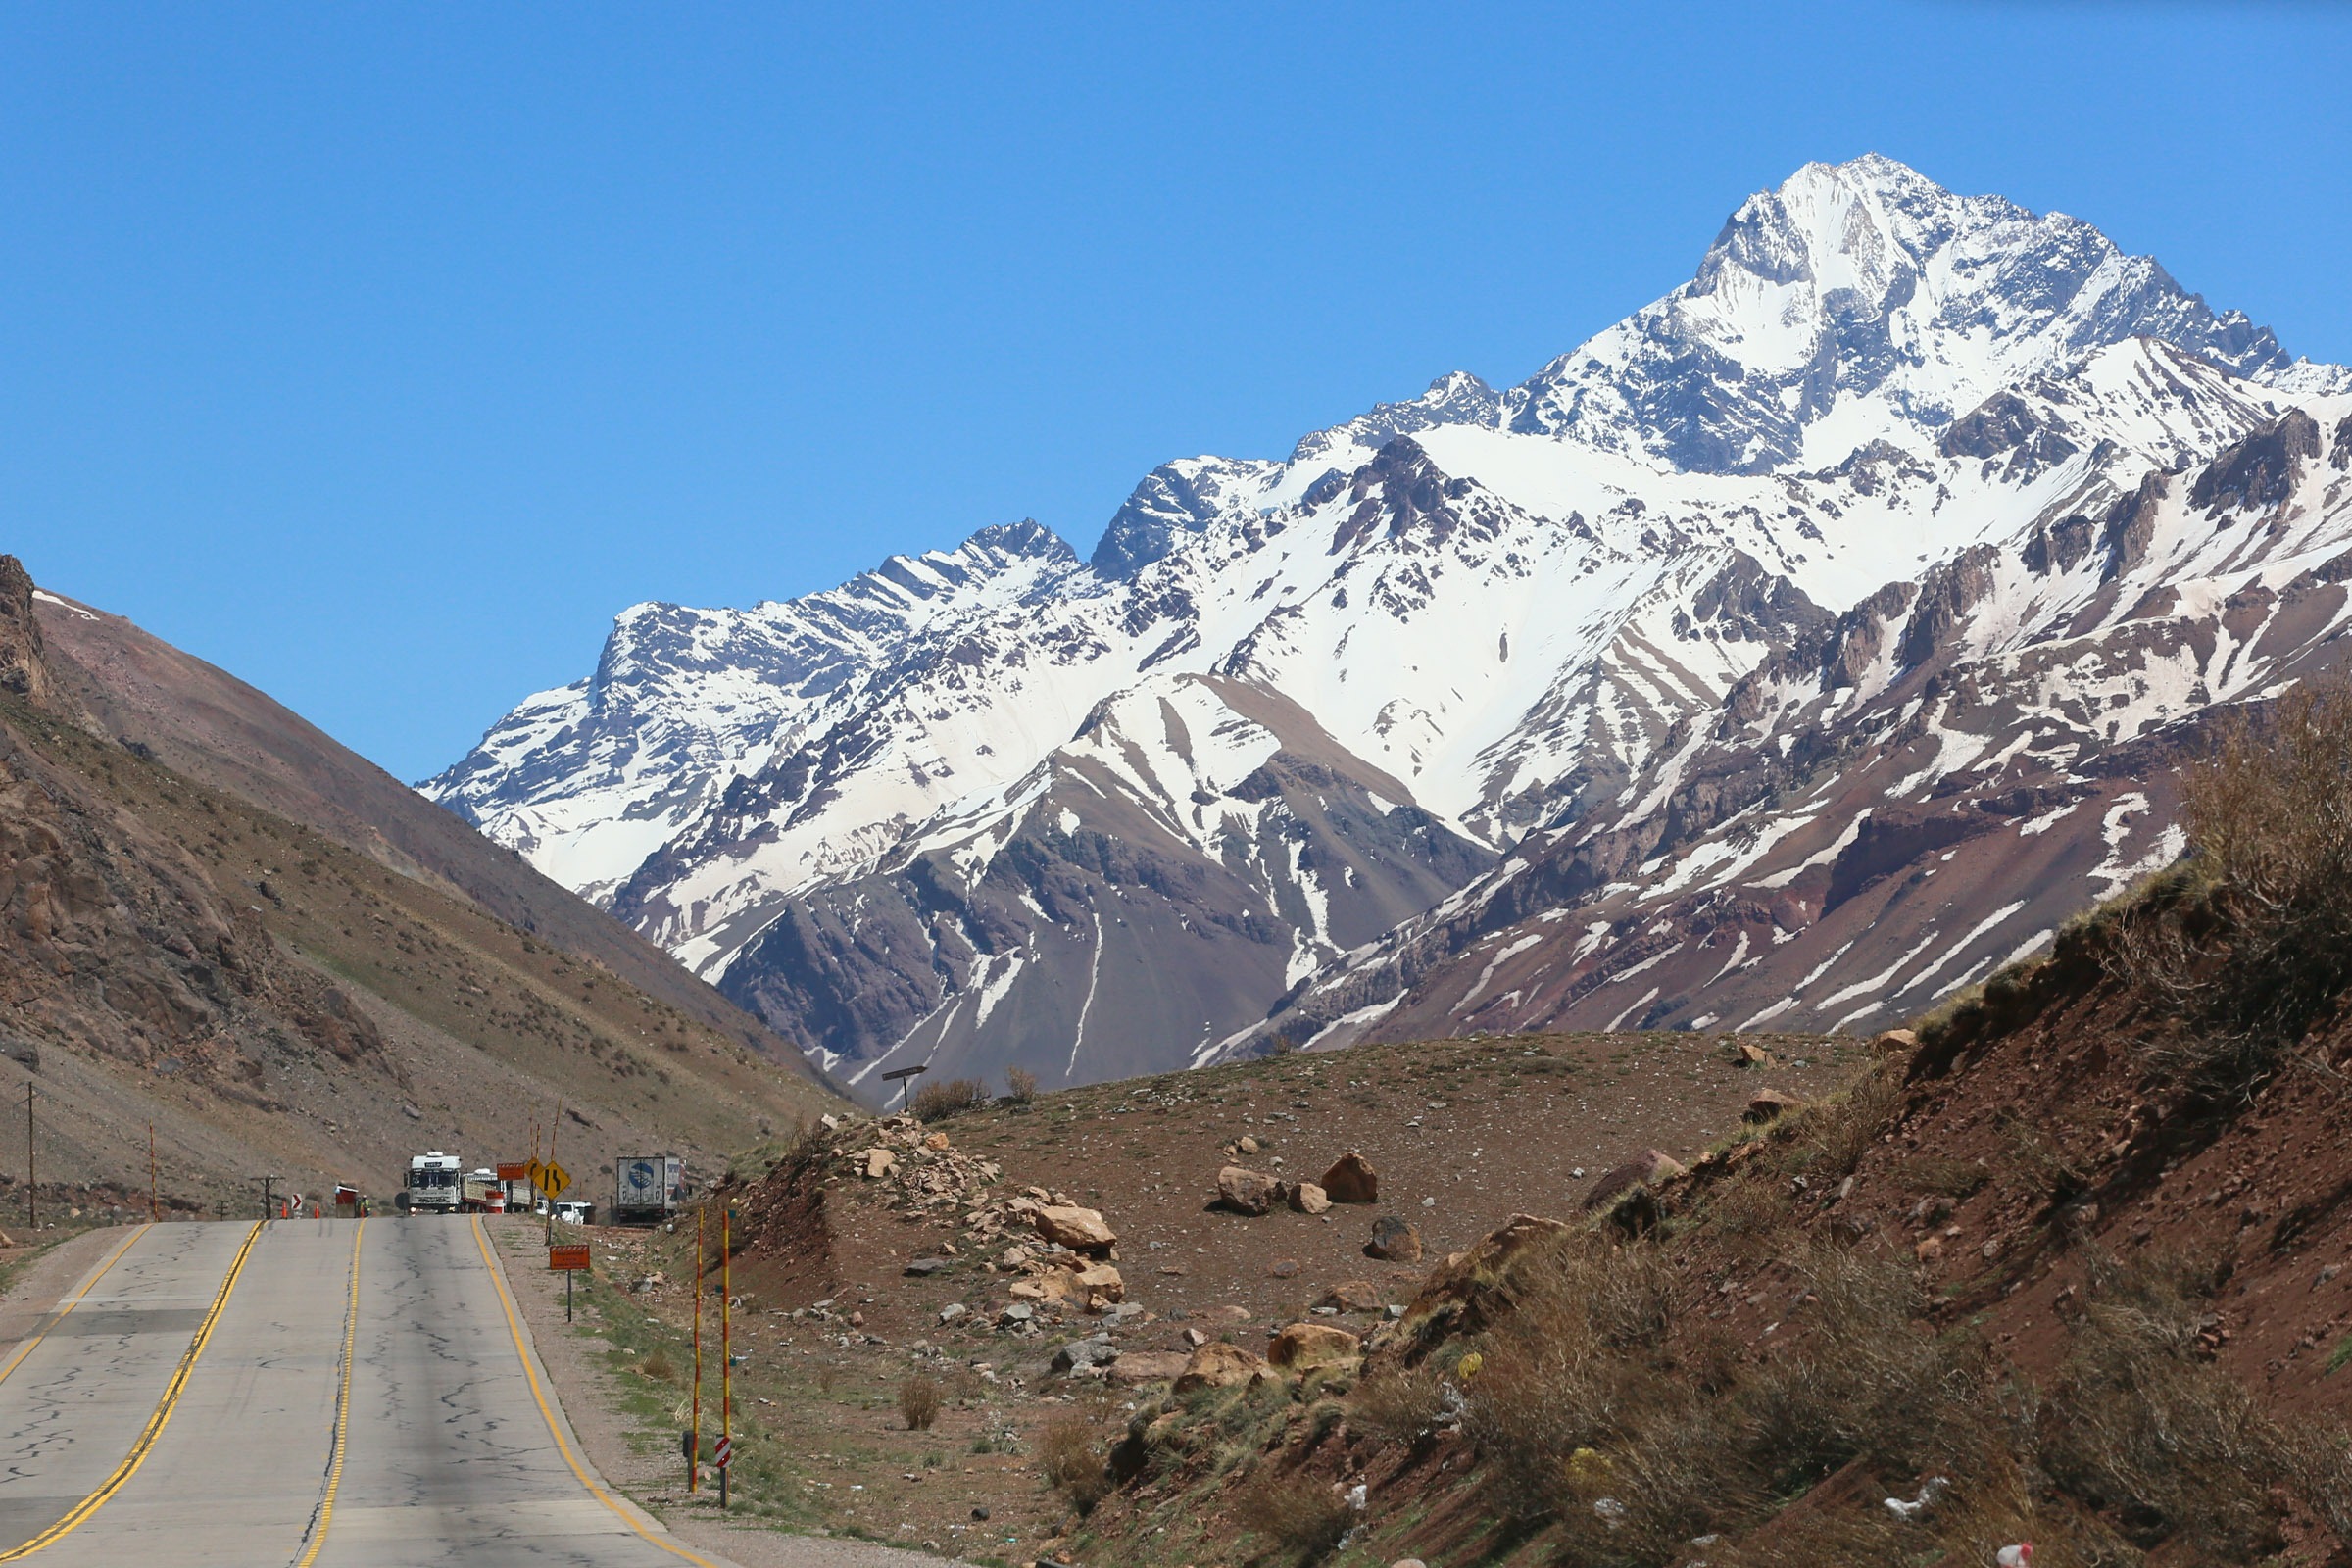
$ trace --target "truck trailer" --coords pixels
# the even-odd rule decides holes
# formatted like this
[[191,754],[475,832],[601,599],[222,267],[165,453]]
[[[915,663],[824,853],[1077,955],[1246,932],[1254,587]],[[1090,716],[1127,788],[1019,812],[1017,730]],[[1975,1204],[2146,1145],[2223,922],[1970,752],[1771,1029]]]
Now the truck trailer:
[[624,1156],[616,1161],[615,1198],[611,1217],[613,1224],[659,1224],[675,1214],[682,1204],[686,1188],[682,1157],[672,1154],[641,1156]]

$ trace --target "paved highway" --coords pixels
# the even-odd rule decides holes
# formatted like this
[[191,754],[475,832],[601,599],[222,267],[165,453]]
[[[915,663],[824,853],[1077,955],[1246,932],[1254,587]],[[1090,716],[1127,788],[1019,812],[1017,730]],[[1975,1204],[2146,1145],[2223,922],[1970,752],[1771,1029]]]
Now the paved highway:
[[478,1222],[418,1218],[139,1227],[127,1233],[34,1333],[0,1355],[0,1558],[66,1568],[400,1568],[571,1564],[594,1568],[727,1568],[721,1560],[684,1546],[587,1470],[536,1363]]

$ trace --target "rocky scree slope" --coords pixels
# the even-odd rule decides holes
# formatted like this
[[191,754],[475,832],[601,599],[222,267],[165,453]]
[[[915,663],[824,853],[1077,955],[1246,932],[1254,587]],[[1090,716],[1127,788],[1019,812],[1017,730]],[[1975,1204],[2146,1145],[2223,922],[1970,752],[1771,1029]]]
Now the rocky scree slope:
[[387,1198],[412,1152],[440,1146],[484,1162],[526,1148],[534,1121],[543,1139],[562,1104],[558,1149],[594,1198],[593,1170],[620,1153],[678,1147],[701,1160],[839,1102],[799,1072],[780,1074],[722,1022],[733,1010],[712,998],[699,1014],[639,988],[590,951],[576,956],[503,921],[441,878],[400,872],[322,832],[159,761],[156,746],[116,737],[98,715],[122,710],[46,632],[47,614],[97,614],[36,588],[14,558],[0,558],[0,912],[9,936],[0,946],[0,1090],[38,1094],[38,1162],[46,1202],[144,1210],[147,1183],[146,1124],[155,1124],[163,1201],[174,1212],[251,1212],[253,1171],[277,1170],[286,1189],[315,1195],[338,1178]]
[[1950,193],[1887,159],[1811,166],[1735,212],[1690,283],[1503,392],[1463,374],[1300,441],[1287,460],[1182,459],[1145,477],[1087,562],[1034,523],[1000,527],[801,600],[731,612],[641,605],[621,615],[593,678],[530,698],[424,792],[612,910],[864,1091],[905,1063],[990,1078],[1016,1064],[1065,1084],[1298,1044],[1488,1028],[1741,1025],[1773,1004],[1791,1028],[1864,1027],[1990,968],[2171,846],[2167,801],[2131,781],[2170,725],[2329,662],[2343,623],[2352,375],[2289,359],[2266,330],[2210,307],[2079,220]]
[[2174,990],[2143,973],[2150,921],[2183,932],[2207,973],[2243,934],[2222,902],[2174,880],[2063,931],[2050,955],[2003,972],[1979,996],[1921,1026],[1881,1038],[1882,1062],[1842,1097],[1763,1122],[1674,1174],[1639,1181],[1594,1213],[1521,1214],[1445,1260],[1360,1352],[1299,1374],[1267,1367],[1238,1386],[1146,1399],[1099,1438],[1103,1493],[1067,1554],[1151,1564],[1207,1556],[1313,1561],[1347,1539],[1341,1560],[1786,1564],[1985,1561],[2004,1544],[2037,1543],[2036,1561],[2340,1563],[2352,1534],[2352,1108],[2341,1089],[2352,1038],[2340,1004],[2263,1067],[2223,1077],[2182,1066],[2194,1036]]

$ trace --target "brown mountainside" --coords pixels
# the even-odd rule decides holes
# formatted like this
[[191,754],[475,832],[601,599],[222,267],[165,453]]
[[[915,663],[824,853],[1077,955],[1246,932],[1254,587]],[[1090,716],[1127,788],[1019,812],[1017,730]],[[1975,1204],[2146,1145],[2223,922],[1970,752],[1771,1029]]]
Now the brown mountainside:
[[[837,1101],[743,1015],[589,908],[482,841],[439,833],[443,817],[268,700],[126,625],[37,593],[14,559],[0,562],[0,1096],[36,1095],[35,1150],[44,1202],[77,1207],[144,1204],[152,1121],[165,1199],[175,1209],[214,1212],[249,1201],[259,1174],[308,1194],[343,1178],[383,1197],[398,1187],[405,1156],[429,1146],[455,1150],[475,1163],[522,1155],[563,1107],[557,1150],[589,1199],[605,1199],[612,1157],[674,1149],[701,1162],[801,1121]],[[21,1117],[0,1134],[0,1190],[22,1193],[26,1151]]]

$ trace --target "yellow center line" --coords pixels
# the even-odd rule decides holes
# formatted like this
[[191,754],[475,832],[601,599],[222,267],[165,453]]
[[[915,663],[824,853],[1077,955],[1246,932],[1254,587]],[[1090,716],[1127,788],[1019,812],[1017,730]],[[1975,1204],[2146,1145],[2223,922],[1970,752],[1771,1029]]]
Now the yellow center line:
[[26,1339],[0,1368],[0,1383],[12,1374],[36,1346],[68,1315],[77,1307],[99,1281],[151,1226],[144,1223],[133,1228],[132,1234],[122,1242],[89,1277],[66,1305],[48,1317],[38,1332]]
[[558,1448],[579,1482],[641,1538],[660,1548],[703,1568],[719,1568],[716,1564],[646,1529],[640,1519],[611,1496],[576,1457],[562,1431],[537,1375],[513,1298],[503,1278],[503,1270],[493,1254],[479,1217],[472,1221],[476,1241],[501,1299],[514,1343],[534,1397]]
[[16,1561],[43,1549],[84,1524],[135,1475],[170,1420],[187,1381],[218,1321],[264,1227],[256,1222],[240,1248],[211,1306],[182,1356],[154,1413],[122,1461],[105,1481],[51,1527],[21,1545],[0,1554],[0,1562]]
[[322,1548],[328,1530],[346,1457],[351,1390],[355,1359],[357,1323],[360,1309],[361,1238],[367,1221],[364,1217],[355,1224],[349,1286],[350,1294],[331,1460],[310,1544],[297,1563],[296,1568],[312,1568]]

